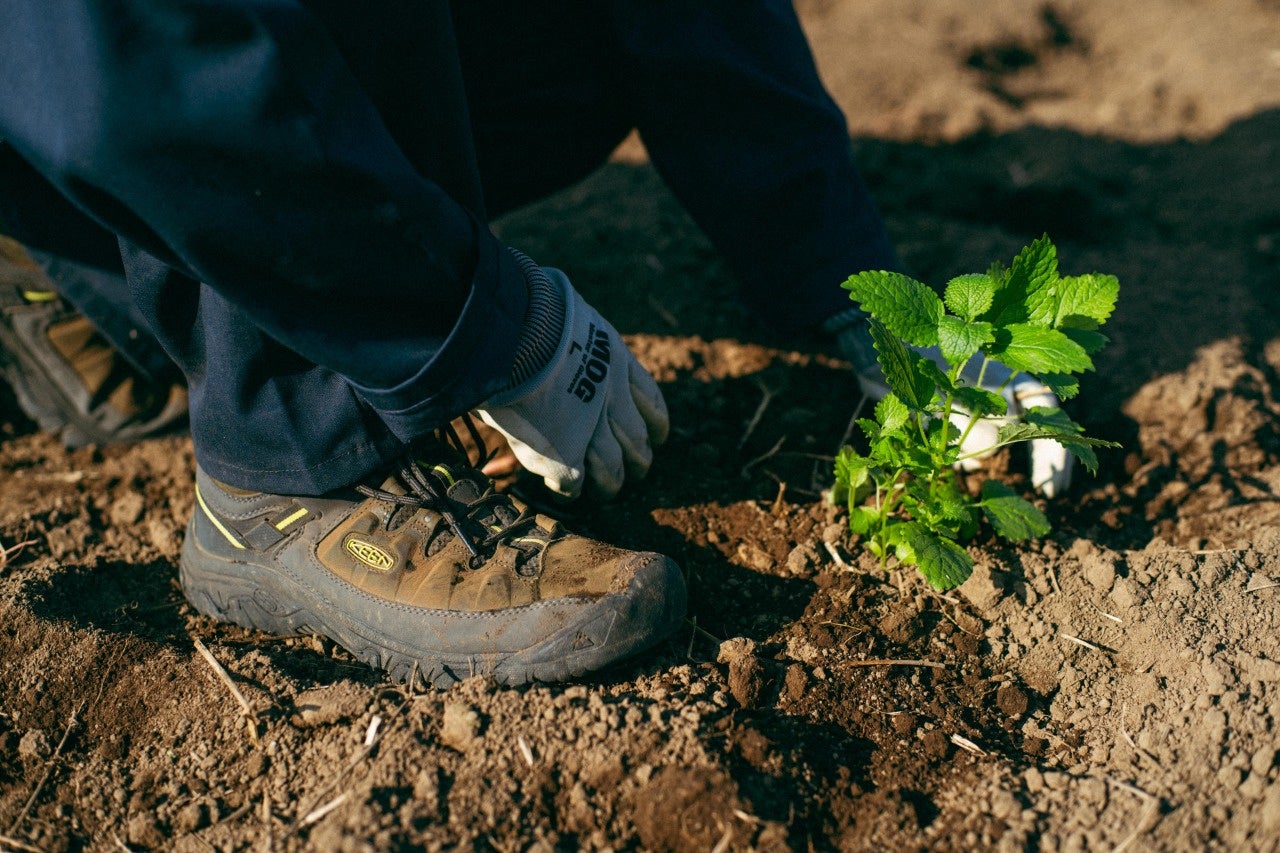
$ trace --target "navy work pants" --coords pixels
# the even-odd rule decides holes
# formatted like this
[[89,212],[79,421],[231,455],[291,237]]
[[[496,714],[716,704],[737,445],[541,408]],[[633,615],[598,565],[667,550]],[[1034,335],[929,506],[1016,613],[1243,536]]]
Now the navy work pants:
[[507,379],[527,301],[524,278],[487,226],[487,219],[584,177],[636,126],[656,167],[741,280],[745,300],[783,328],[804,329],[849,306],[836,283],[852,271],[895,263],[883,226],[850,160],[845,122],[820,83],[790,2],[774,0],[552,0],[542,3],[424,0],[363,4],[330,0],[9,0],[0,14],[0,229],[40,249],[108,267],[124,259],[129,303],[101,289],[69,296],[106,330],[142,323],[188,377],[196,455],[210,474],[234,485],[287,493],[315,493],[351,483],[389,461],[404,444],[491,396]]

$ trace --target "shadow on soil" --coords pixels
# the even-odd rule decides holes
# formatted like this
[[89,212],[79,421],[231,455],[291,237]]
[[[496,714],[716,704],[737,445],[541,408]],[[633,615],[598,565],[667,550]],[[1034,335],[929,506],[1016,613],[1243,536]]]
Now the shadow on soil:
[[[1009,260],[1029,240],[1046,232],[1057,241],[1064,272],[1107,271],[1123,282],[1119,308],[1106,330],[1115,343],[1099,359],[1099,375],[1087,377],[1082,398],[1095,400],[1085,422],[1112,419],[1120,403],[1152,377],[1185,368],[1197,347],[1232,336],[1263,342],[1280,333],[1280,219],[1273,202],[1280,193],[1280,171],[1274,168],[1280,134],[1280,110],[1270,110],[1236,122],[1213,139],[1139,144],[1037,126],[1002,135],[980,134],[949,144],[903,143],[866,138],[855,140],[856,157],[912,273],[938,286],[955,274],[985,269],[994,258]],[[498,227],[504,238],[545,263],[564,267],[589,300],[626,333],[697,335],[707,339],[749,337],[771,345],[786,345],[738,305],[729,273],[650,167],[611,163],[574,188],[503,218]]]

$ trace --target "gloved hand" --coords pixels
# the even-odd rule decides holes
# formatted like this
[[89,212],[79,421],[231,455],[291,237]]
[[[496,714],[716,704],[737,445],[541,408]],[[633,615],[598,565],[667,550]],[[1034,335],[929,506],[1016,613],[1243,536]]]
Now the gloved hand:
[[641,478],[651,465],[653,448],[666,440],[669,426],[667,407],[657,383],[633,356],[615,329],[576,292],[563,272],[550,268],[539,268],[530,263],[525,265],[526,277],[543,276],[540,286],[550,286],[563,309],[560,328],[535,330],[538,335],[559,334],[550,340],[555,349],[540,371],[522,383],[489,399],[477,410],[484,421],[505,435],[515,456],[525,469],[542,476],[548,488],[567,497],[577,497],[589,481],[598,492],[610,497],[619,491],[627,477]]
[[[1009,382],[1011,370],[998,362],[990,362],[982,376],[981,388],[991,391],[999,391],[1007,401],[1009,417],[981,419],[970,432],[961,448],[963,454],[976,453],[995,444],[999,428],[1012,417],[1036,406],[1058,408],[1060,402],[1050,389],[1034,377],[1020,372]],[[826,328],[835,334],[840,351],[853,365],[860,388],[874,401],[883,398],[889,391],[872,345],[864,317],[857,311],[830,320]],[[1062,445],[1046,438],[1027,442],[1031,480],[1034,487],[1048,498],[1066,492],[1070,485],[1074,459]],[[973,357],[962,372],[962,378],[971,385],[976,385],[984,357],[980,354]],[[944,370],[947,364],[936,346],[916,350]],[[967,470],[975,470],[982,465],[982,457],[974,456],[960,463]],[[962,430],[968,425],[969,415],[953,414],[950,419]]]

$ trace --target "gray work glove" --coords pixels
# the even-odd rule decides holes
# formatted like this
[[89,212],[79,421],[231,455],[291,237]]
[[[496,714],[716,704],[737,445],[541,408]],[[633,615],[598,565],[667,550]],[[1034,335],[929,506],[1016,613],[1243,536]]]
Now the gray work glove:
[[[542,476],[548,488],[567,497],[578,497],[587,482],[606,497],[617,493],[627,478],[642,478],[652,462],[653,448],[666,440],[669,426],[667,407],[657,383],[633,356],[615,329],[575,291],[563,271],[539,267],[518,254],[531,287],[531,314],[517,354],[515,385],[484,402],[477,411],[484,421],[507,437],[513,453],[525,469]],[[529,352],[540,353],[532,359],[541,366],[531,375],[521,376],[523,361],[527,370]]]
[[[855,308],[833,318],[823,325],[825,330],[835,335],[840,352],[853,366],[860,387],[872,400],[879,400],[889,392],[872,344],[865,316]],[[1030,408],[1038,406],[1059,408],[1060,402],[1050,389],[1033,376],[1020,372],[1009,381],[1011,371],[1002,364],[991,362],[982,376],[981,388],[991,391],[1000,391],[1008,403],[1009,416],[1015,416]],[[1027,441],[1032,485],[1044,495],[1051,498],[1066,491],[1071,483],[1073,458],[1062,445],[1047,439]],[[995,445],[999,428],[1010,418],[986,418],[979,421],[968,435],[961,449],[963,454],[975,453]],[[984,357],[979,353],[971,359],[962,372],[962,378],[971,384],[976,384]],[[937,347],[916,348],[921,355],[932,360],[942,369],[946,370],[946,363]],[[981,457],[972,457],[961,463],[965,470],[975,470],[981,466]],[[952,414],[951,419],[962,431],[970,420],[967,415]]]

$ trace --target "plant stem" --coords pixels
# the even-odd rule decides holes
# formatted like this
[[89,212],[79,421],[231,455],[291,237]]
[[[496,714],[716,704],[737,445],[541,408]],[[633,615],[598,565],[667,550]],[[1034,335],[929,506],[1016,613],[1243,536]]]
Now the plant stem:
[[897,482],[905,469],[899,467],[887,481],[887,493],[881,503],[881,491],[879,483],[877,483],[876,499],[879,518],[879,527],[874,538],[879,542],[881,550],[880,559],[882,570],[887,570],[888,553],[886,531],[889,519],[894,507],[894,497],[901,492]]

